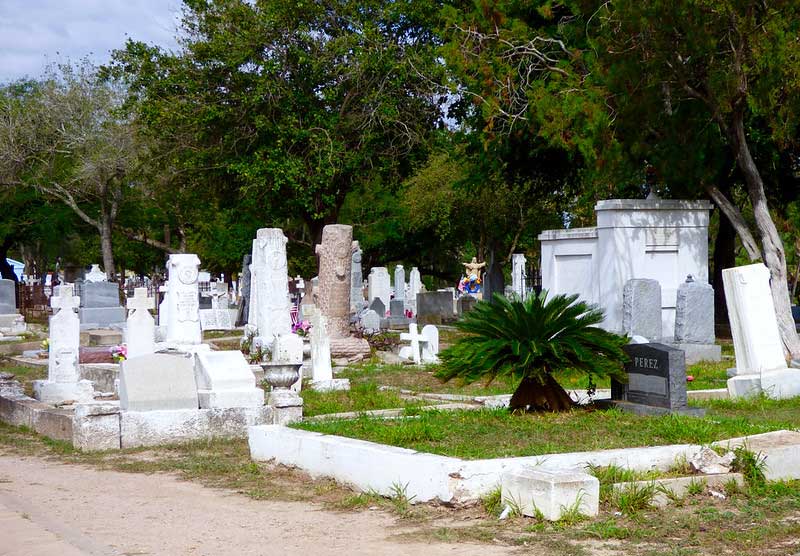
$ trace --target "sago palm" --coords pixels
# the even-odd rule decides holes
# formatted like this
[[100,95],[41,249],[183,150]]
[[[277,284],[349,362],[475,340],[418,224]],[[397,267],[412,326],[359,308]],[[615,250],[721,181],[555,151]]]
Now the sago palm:
[[577,295],[555,295],[548,298],[546,291],[523,302],[509,300],[495,293],[492,304],[483,300],[456,325],[459,330],[468,334],[439,354],[443,363],[436,375],[446,381],[457,377],[468,383],[484,378],[509,377],[520,381],[511,401],[510,407],[557,411],[569,408],[573,403],[566,391],[553,377],[553,373],[569,369],[585,372],[594,382],[598,377],[612,376],[623,380],[621,364],[626,358],[622,348],[627,342],[625,338],[597,327],[603,318],[602,311],[579,300]]

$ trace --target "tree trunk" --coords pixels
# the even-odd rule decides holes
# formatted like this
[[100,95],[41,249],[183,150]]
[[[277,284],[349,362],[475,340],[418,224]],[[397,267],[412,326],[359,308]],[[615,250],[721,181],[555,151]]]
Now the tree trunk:
[[744,127],[743,116],[740,114],[734,117],[733,126],[734,146],[736,150],[737,163],[744,177],[753,209],[756,225],[761,241],[763,259],[771,274],[770,286],[778,324],[786,353],[793,359],[800,359],[800,339],[797,334],[791,310],[785,252],[780,236],[769,212],[763,182],[753,159],[747,143]]
[[112,242],[112,222],[103,214],[100,228],[101,244],[101,249],[103,260],[103,264],[106,275],[111,281],[115,280],[115,267]]
[[509,406],[510,410],[548,411],[557,412],[571,409],[575,404],[561,385],[548,373],[543,384],[536,379],[527,377],[523,378],[510,400]]
[[10,264],[7,261],[7,256],[13,242],[8,236],[0,245],[0,278],[15,281],[13,282],[18,283],[18,278]]

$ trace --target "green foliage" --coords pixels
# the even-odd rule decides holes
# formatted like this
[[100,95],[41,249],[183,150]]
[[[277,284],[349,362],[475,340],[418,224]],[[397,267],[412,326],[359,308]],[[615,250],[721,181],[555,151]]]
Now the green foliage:
[[481,497],[481,502],[485,511],[491,516],[498,517],[503,510],[502,497],[502,490],[500,486],[497,486],[485,495]]
[[458,339],[455,344],[440,353],[442,365],[436,375],[445,380],[459,378],[468,383],[484,378],[506,377],[515,379],[534,378],[544,385],[547,375],[566,369],[573,369],[593,377],[614,376],[624,381],[620,363],[627,358],[621,348],[628,342],[625,338],[596,327],[602,320],[602,312],[578,300],[578,295],[557,295],[549,297],[546,291],[525,301],[512,301],[496,294],[491,303],[483,300],[455,326],[468,335]]
[[655,483],[632,483],[627,485],[623,488],[615,489],[611,495],[610,501],[612,505],[624,514],[631,516],[651,507],[656,491]]
[[753,452],[745,445],[739,446],[734,449],[735,458],[732,467],[733,471],[742,473],[748,488],[753,489],[763,488],[766,483],[766,480],[764,471],[766,467],[766,459],[762,454]]

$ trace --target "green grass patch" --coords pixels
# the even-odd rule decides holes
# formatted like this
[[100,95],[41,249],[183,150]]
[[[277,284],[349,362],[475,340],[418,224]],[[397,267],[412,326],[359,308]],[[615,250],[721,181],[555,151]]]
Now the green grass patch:
[[422,405],[422,401],[403,399],[398,392],[390,390],[380,390],[377,382],[373,380],[352,382],[350,391],[317,392],[307,388],[302,389],[304,417],[311,417],[323,414],[350,412],[360,412],[373,410],[416,407]]
[[472,459],[527,456],[566,452],[686,443],[703,444],[735,437],[800,426],[800,398],[767,403],[781,408],[777,418],[751,419],[749,409],[754,401],[731,403],[727,413],[715,410],[712,402],[705,418],[674,415],[656,416],[637,416],[612,409],[603,411],[581,408],[557,414],[512,414],[506,410],[446,411],[421,410],[414,418],[384,420],[363,416],[358,419],[296,424],[296,428],[355,438],[449,456]]

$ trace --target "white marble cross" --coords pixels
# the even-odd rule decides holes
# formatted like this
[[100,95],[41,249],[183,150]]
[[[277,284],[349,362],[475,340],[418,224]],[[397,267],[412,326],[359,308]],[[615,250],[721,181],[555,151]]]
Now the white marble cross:
[[127,300],[126,304],[127,310],[147,310],[155,308],[155,302],[154,298],[148,297],[147,288],[142,287],[140,288],[135,288],[133,296]]
[[59,286],[57,293],[51,296],[50,301],[51,306],[55,309],[68,309],[73,310],[80,306],[80,296],[73,296],[73,287],[70,285]]
[[415,323],[409,323],[409,333],[401,333],[400,338],[401,340],[410,341],[411,345],[411,353],[413,361],[417,364],[421,364],[420,343],[422,342],[426,342],[426,339],[418,333],[417,324]]

